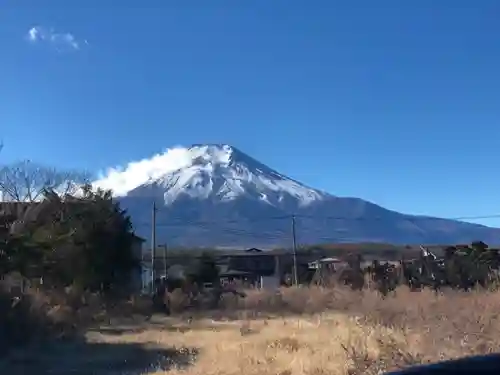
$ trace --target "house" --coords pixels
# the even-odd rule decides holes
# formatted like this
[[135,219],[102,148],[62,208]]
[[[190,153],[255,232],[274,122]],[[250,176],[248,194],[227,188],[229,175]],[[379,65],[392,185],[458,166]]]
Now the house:
[[134,234],[133,233],[132,252],[133,253],[135,258],[139,260],[142,260],[143,254],[143,246],[146,240],[143,238]]
[[279,255],[267,253],[257,249],[253,248],[238,254],[233,254],[227,257],[225,268],[221,270],[221,277],[222,281],[229,280],[242,280],[261,287],[265,287],[269,285],[273,287],[280,285],[282,277],[282,271],[280,265],[280,259]]
[[136,261],[139,261],[140,267],[133,270],[130,280],[130,288],[132,292],[138,292],[142,290],[143,286],[143,275],[144,271],[143,267],[144,267],[142,260],[143,256],[143,247],[145,239],[134,234],[133,237],[132,248],[132,252]]

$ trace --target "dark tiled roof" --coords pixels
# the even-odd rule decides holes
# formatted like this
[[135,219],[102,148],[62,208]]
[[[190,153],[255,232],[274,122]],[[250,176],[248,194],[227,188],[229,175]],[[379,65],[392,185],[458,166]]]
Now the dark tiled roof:
[[256,248],[251,248],[243,251],[246,253],[262,253],[263,251],[263,250]]

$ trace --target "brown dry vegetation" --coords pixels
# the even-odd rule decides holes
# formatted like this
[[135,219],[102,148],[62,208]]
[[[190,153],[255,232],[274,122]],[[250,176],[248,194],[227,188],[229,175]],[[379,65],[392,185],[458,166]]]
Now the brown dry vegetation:
[[227,299],[220,310],[210,312],[180,313],[173,317],[156,316],[151,319],[144,319],[134,314],[138,308],[132,308],[111,322],[101,323],[86,332],[86,342],[79,341],[51,351],[7,363],[0,369],[1,373],[43,373],[43,369],[50,369],[52,373],[101,374],[200,374],[254,375],[337,374],[376,374],[381,371],[474,354],[482,354],[500,351],[500,294],[496,292],[477,291],[470,293],[450,291],[437,295],[430,291],[412,293],[402,287],[394,296],[383,299],[374,291],[355,292],[340,288],[289,288],[276,293],[251,291],[245,300]]
[[24,347],[35,343],[42,344],[49,341],[72,338],[79,335],[89,327],[109,321],[110,317],[128,315],[145,315],[151,310],[149,302],[142,304],[138,301],[130,300],[113,301],[104,299],[96,294],[86,293],[70,288],[45,290],[35,287],[26,289],[23,293],[13,290],[4,283],[0,283],[0,358],[11,350]]

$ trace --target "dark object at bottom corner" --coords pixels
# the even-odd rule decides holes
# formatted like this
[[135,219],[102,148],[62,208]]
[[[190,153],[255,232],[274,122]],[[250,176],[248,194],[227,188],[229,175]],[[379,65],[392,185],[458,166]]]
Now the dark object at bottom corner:
[[500,375],[500,354],[493,354],[489,355],[468,357],[432,364],[412,367],[402,370],[386,373],[383,375],[456,375],[460,374],[491,375]]

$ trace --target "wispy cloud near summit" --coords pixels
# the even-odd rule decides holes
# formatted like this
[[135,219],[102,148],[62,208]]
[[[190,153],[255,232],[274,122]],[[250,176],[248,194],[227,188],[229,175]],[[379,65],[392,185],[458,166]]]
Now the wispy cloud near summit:
[[150,180],[154,180],[165,174],[190,165],[196,155],[193,155],[193,151],[180,145],[166,150],[149,158],[131,162],[123,167],[110,168],[99,175],[97,180],[92,182],[94,186],[106,189],[111,189],[116,197],[125,195],[131,190]]
[[67,32],[63,33],[57,32],[52,29],[47,29],[43,27],[39,26],[35,26],[30,28],[26,36],[28,41],[32,43],[46,43],[57,49],[61,49],[64,48],[74,50],[80,50],[83,45],[88,45],[87,40],[79,40],[72,34]]

